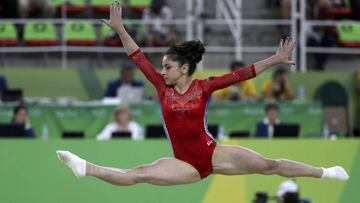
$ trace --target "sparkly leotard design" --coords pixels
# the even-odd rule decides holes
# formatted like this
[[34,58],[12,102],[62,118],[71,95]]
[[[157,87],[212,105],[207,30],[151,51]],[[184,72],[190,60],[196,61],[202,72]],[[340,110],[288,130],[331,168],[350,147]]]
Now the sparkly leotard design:
[[229,73],[219,77],[213,77],[203,80],[193,80],[186,92],[181,94],[176,91],[173,86],[167,86],[161,74],[157,72],[155,68],[144,55],[139,48],[133,53],[130,56],[146,77],[155,87],[157,91],[161,105],[164,128],[173,149],[174,157],[190,164],[199,172],[201,178],[205,178],[212,173],[212,154],[217,143],[207,129],[207,107],[210,96],[215,90],[221,89],[236,83],[255,77],[256,74],[254,65],[248,66],[234,72]]

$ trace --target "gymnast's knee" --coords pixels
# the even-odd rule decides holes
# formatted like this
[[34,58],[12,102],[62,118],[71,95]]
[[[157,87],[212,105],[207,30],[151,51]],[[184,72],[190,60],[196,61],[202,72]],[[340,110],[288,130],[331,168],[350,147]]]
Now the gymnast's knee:
[[259,173],[266,175],[272,175],[277,174],[280,164],[281,160],[279,159],[269,159],[265,158],[263,163],[261,167],[260,168]]
[[147,183],[151,180],[149,172],[146,168],[146,167],[141,166],[130,170],[129,172],[128,170],[129,176],[130,176],[133,183],[134,184],[143,183]]

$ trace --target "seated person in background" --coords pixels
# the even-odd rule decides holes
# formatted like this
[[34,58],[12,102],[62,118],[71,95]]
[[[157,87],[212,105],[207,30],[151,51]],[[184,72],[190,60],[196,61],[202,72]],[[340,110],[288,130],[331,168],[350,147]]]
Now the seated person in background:
[[[254,85],[252,80],[247,80],[242,82],[217,91],[212,95],[212,99],[215,101],[224,101],[228,100],[235,101],[255,101],[257,98],[257,93]],[[239,61],[233,61],[230,66],[230,71],[232,72],[242,68],[242,67],[246,67],[244,63]]]
[[131,111],[129,107],[125,106],[119,106],[115,111],[113,115],[113,119],[114,121],[108,124],[96,137],[97,140],[108,140],[112,138],[112,134],[115,132],[127,132],[131,134],[131,138],[134,140],[139,140],[143,139],[143,131],[139,124],[134,121],[131,121]]
[[291,0],[281,0],[281,10],[282,18],[285,19],[290,19],[291,17]]
[[35,16],[37,17],[41,17],[48,18],[52,18],[55,14],[55,6],[53,0],[18,0],[18,8],[19,16],[22,18],[28,18],[30,13],[33,8],[36,8],[41,10],[41,12],[35,12],[31,14],[37,15]]
[[355,85],[359,93],[360,93],[360,68],[357,72],[356,83]]
[[351,0],[351,4],[353,17],[354,20],[360,20],[360,1],[356,0]]
[[119,79],[113,80],[108,82],[104,97],[110,97],[114,98],[115,97],[120,97],[119,92],[120,92],[122,88],[139,88],[143,90],[144,92],[144,82],[140,81],[134,79],[134,72],[133,67],[131,64],[125,63],[127,64],[123,64],[121,69],[120,70],[120,75]]
[[278,112],[279,110],[277,105],[275,104],[268,104],[265,106],[265,110],[266,116],[263,121],[257,123],[255,132],[254,137],[265,138],[267,137],[272,138],[274,133],[274,125],[279,124],[280,124],[280,120],[278,118]]
[[35,138],[35,133],[28,120],[27,111],[26,107],[22,105],[18,105],[20,106],[16,106],[13,111],[13,117],[11,123],[14,124],[19,125],[23,125],[25,130],[26,136],[29,137]]
[[357,104],[356,108],[357,108],[355,116],[357,116],[358,122],[358,128],[360,128],[360,96],[359,98],[360,94],[360,68],[357,72],[356,78],[355,81],[355,87],[357,91],[356,92],[358,97]]
[[166,46],[172,42],[174,42],[174,38],[175,38],[170,26],[169,25],[165,25],[161,22],[164,20],[169,20],[173,18],[173,14],[171,9],[166,5],[166,0],[152,0],[151,3],[150,7],[146,9],[145,10],[143,14],[143,19],[146,20],[152,20],[152,23],[148,24],[145,39],[146,37],[145,44],[147,46]]
[[284,68],[279,68],[273,73],[272,80],[265,81],[262,86],[262,90],[263,98],[266,101],[285,101],[292,100],[293,98],[293,91],[290,82],[288,81],[287,72]]
[[18,7],[16,0],[1,0],[0,3],[0,18],[18,18],[18,11],[17,13]]
[[0,76],[0,96],[2,92],[3,91],[8,89],[7,81],[5,77],[1,75]]
[[301,203],[302,201],[300,200],[298,186],[294,181],[290,180],[285,180],[287,181],[284,181],[280,184],[279,189],[277,193],[278,203]]

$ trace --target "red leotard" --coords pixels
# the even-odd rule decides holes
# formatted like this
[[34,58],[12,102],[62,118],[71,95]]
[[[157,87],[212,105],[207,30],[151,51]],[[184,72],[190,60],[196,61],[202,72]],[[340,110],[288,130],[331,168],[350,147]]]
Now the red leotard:
[[160,100],[163,119],[163,126],[172,146],[175,158],[182,160],[192,165],[199,173],[202,179],[211,174],[213,169],[212,164],[212,153],[217,143],[210,134],[207,129],[207,107],[210,96],[214,91],[251,78],[255,77],[256,74],[254,64],[236,71],[224,75],[219,77],[213,77],[203,80],[193,80],[186,92],[181,94],[176,91],[173,86],[167,86],[161,74],[157,72],[155,68],[142,53],[140,48],[130,55],[130,56],[146,77],[155,87],[157,91]]

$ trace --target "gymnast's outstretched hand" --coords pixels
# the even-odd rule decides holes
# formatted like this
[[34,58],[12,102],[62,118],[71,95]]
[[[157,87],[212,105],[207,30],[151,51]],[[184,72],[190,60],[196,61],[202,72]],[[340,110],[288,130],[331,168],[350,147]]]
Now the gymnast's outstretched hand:
[[295,65],[295,62],[290,60],[289,59],[293,50],[294,49],[296,45],[296,41],[291,37],[287,37],[286,39],[281,39],[280,41],[278,50],[276,52],[276,57],[277,55],[280,61],[279,62],[279,63],[291,65]]
[[139,48],[135,42],[127,32],[123,24],[122,13],[122,9],[120,4],[118,1],[114,1],[110,7],[110,19],[108,20],[104,19],[100,20],[105,24],[110,27],[115,31],[117,32],[120,38],[124,48],[127,54],[129,55],[134,52]]
[[267,69],[275,65],[280,64],[295,65],[295,62],[289,59],[293,50],[296,46],[296,42],[292,37],[288,37],[280,40],[279,48],[277,50],[275,54],[270,57],[258,62],[254,63],[255,67],[255,70],[257,75],[261,73]]
[[120,3],[117,1],[116,1],[112,3],[110,7],[110,18],[109,20],[103,19],[101,21],[110,27],[117,32],[120,32],[123,27],[122,10]]

